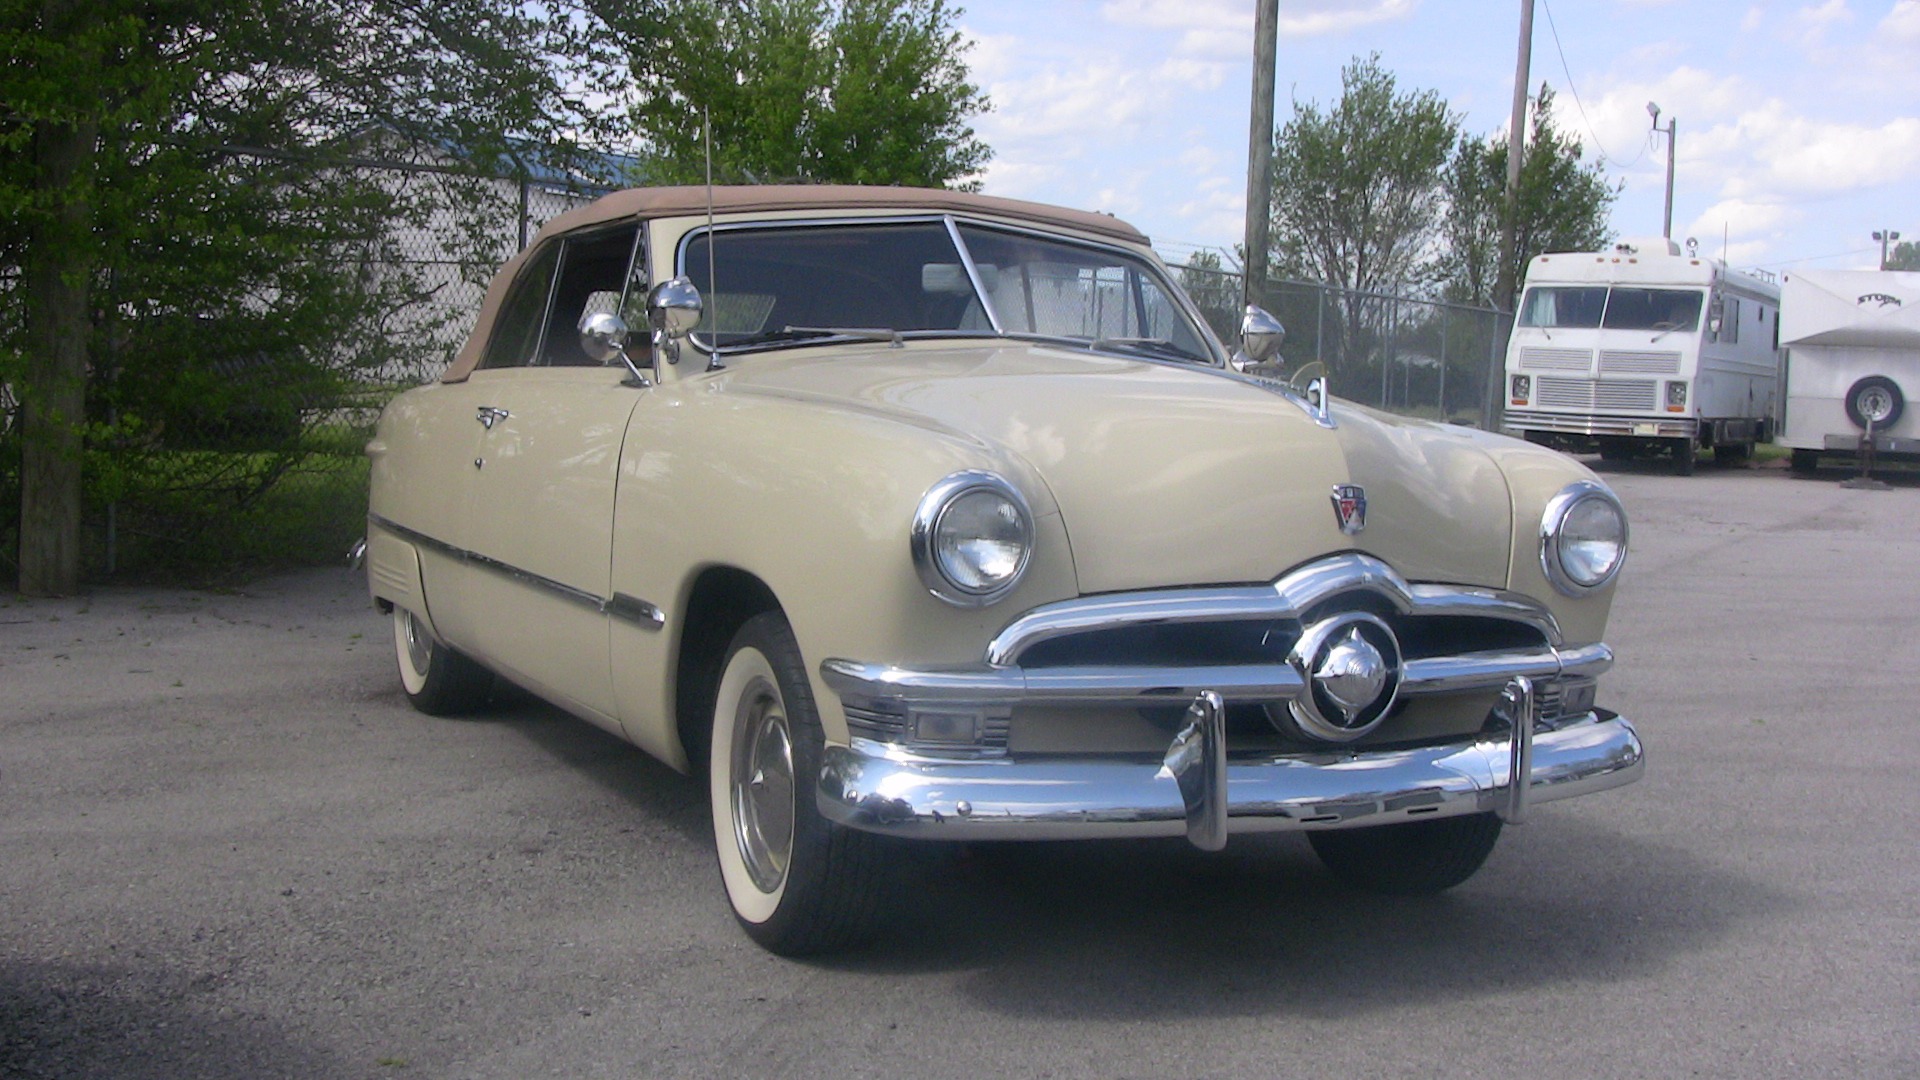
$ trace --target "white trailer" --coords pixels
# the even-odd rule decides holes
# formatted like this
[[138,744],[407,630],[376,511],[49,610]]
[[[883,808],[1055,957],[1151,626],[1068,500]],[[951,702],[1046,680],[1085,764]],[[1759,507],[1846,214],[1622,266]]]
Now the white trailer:
[[1774,434],[1780,381],[1779,287],[1765,275],[1731,270],[1718,260],[1682,254],[1672,241],[1626,240],[1609,252],[1546,254],[1531,261],[1506,357],[1504,430],[1535,442],[1618,460],[1653,451],[1671,453],[1677,473],[1691,474],[1698,449],[1713,449],[1716,463],[1743,459]]
[[1807,270],[1789,275],[1783,291],[1782,342],[1787,351],[1786,403],[1779,442],[1792,448],[1795,471],[1812,471],[1822,452],[1859,453],[1870,427],[1875,454],[1920,456],[1920,415],[1906,408],[1906,395],[1920,391],[1920,272]]

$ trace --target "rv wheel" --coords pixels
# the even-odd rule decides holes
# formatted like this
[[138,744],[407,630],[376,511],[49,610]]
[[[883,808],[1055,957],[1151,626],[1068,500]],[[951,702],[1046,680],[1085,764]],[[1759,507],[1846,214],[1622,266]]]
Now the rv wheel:
[[1874,430],[1883,431],[1897,423],[1903,413],[1904,401],[1898,385],[1889,378],[1876,375],[1860,379],[1849,388],[1844,401],[1846,413],[1853,423],[1864,430],[1871,424]]
[[1697,449],[1694,437],[1685,437],[1673,441],[1673,471],[1676,476],[1692,476],[1695,470]]
[[1792,452],[1790,466],[1792,472],[1801,475],[1813,475],[1818,469],[1820,452],[1814,449],[1804,448],[1795,448]]

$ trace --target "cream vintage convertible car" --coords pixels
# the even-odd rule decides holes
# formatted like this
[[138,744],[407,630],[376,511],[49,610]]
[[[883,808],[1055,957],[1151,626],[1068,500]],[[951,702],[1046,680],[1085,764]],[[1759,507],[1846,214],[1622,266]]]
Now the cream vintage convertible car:
[[964,841],[1183,836],[1208,850],[1240,832],[1301,829],[1335,875],[1384,892],[1435,892],[1467,879],[1529,805],[1619,786],[1640,776],[1643,749],[1629,721],[1595,704],[1596,679],[1613,661],[1602,635],[1628,532],[1616,497],[1577,462],[1502,436],[1386,416],[1268,378],[1281,328],[1254,308],[1230,357],[1135,229],[1111,217],[948,191],[819,187],[628,190],[556,219],[494,281],[471,339],[438,383],[401,394],[383,413],[374,440],[367,562],[373,599],[392,614],[400,677],[414,706],[438,715],[480,706],[497,676],[524,687],[678,767],[707,773],[723,888],[747,933],[781,954],[843,948],[873,926],[894,840]]

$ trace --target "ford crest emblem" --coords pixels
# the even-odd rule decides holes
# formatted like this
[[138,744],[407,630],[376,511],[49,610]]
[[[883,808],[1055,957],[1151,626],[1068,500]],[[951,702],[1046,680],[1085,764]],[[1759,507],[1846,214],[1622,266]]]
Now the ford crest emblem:
[[1364,489],[1357,485],[1336,485],[1333,489],[1331,498],[1341,532],[1347,535],[1358,535],[1365,527],[1367,503]]

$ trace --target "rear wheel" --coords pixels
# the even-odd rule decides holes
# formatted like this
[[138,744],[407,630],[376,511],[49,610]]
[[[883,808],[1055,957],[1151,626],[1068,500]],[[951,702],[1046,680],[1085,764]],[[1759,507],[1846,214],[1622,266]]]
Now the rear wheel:
[[410,703],[415,709],[429,715],[442,716],[469,712],[484,704],[493,687],[493,675],[471,659],[435,639],[426,625],[411,612],[396,605],[392,613],[397,662],[403,687]]
[[1752,442],[1741,442],[1737,443],[1717,443],[1714,447],[1714,460],[1716,465],[1725,466],[1744,463],[1751,457],[1754,446]]
[[1793,473],[1803,475],[1812,475],[1817,472],[1820,454],[1818,450],[1805,448],[1797,448],[1792,451],[1790,468]]
[[710,798],[721,879],[737,918],[749,936],[772,953],[799,955],[847,949],[871,935],[877,911],[881,876],[880,838],[830,823],[818,812],[814,791],[825,743],[800,654],[786,619],[777,611],[751,618],[732,639],[716,692],[709,762]]
[[1309,842],[1325,866],[1337,877],[1351,885],[1371,891],[1394,895],[1433,895],[1462,883],[1480,869],[1496,844],[1503,824],[1493,813],[1480,814],[1357,829],[1308,832]]

